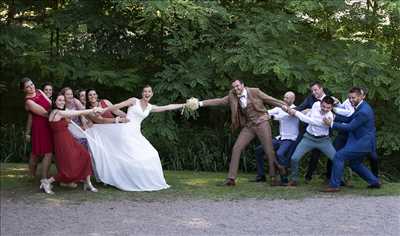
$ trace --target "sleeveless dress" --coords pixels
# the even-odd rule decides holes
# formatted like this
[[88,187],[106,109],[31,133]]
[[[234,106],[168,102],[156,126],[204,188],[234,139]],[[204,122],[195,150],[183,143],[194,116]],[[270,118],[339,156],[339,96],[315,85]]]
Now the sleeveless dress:
[[[114,116],[112,112],[110,111],[108,111],[104,113],[101,115],[103,118],[114,118]],[[101,100],[99,103],[101,108],[106,108],[108,107],[104,100]]]
[[126,191],[154,191],[169,188],[164,178],[162,167],[157,150],[149,142],[141,133],[141,122],[148,116],[151,109],[150,103],[144,111],[137,101],[136,105],[129,107],[127,113],[127,117],[130,121],[128,123],[108,124],[96,124],[85,131],[92,154],[97,174],[101,181],[105,183]]
[[[50,128],[48,118],[36,114],[30,111],[30,113],[32,116],[31,139],[32,147],[32,153],[37,159],[38,156],[53,152],[53,146],[51,129]],[[26,100],[31,100],[42,107],[47,111],[50,111],[51,107],[51,103],[47,100],[41,92],[37,90],[36,93],[36,97],[26,98]]]
[[58,182],[62,182],[66,183],[84,181],[88,175],[92,175],[92,171],[91,160],[90,156],[88,152],[81,144],[77,143],[71,134],[68,129],[68,122],[64,119],[59,120],[61,121],[50,122],[50,126],[53,132],[54,144],[54,148],[58,174],[53,178]]

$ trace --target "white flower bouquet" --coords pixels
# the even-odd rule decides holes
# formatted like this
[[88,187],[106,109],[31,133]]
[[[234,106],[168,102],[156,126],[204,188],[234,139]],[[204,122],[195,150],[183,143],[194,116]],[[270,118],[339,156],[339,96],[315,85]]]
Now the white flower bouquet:
[[196,120],[199,115],[197,110],[199,107],[199,102],[197,98],[191,97],[193,98],[187,99],[186,103],[183,108],[181,114],[185,116],[186,119],[188,119],[191,117]]

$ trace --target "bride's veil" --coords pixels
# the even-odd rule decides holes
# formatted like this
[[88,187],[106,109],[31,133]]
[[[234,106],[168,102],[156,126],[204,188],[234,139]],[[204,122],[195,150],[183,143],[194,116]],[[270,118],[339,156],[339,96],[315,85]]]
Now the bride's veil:
[[[78,125],[73,121],[71,119],[70,124],[69,126],[68,124],[68,129],[75,138],[81,139],[83,138],[88,140],[89,141],[90,140],[89,144],[92,143],[93,145],[93,143],[97,146],[101,147],[94,138],[89,135],[88,132],[86,132]],[[94,158],[89,145],[89,152],[92,160],[93,168],[94,166],[93,171],[95,176],[98,182],[100,180],[99,176],[97,172],[96,165]]]

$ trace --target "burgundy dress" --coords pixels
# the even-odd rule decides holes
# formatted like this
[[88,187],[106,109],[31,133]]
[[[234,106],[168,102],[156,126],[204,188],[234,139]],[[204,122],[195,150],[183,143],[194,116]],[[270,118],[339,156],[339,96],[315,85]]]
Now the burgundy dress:
[[[48,118],[36,114],[32,112],[30,112],[32,119],[31,135],[32,149],[32,154],[37,158],[38,156],[53,152],[53,148],[52,135],[49,124]],[[51,107],[51,104],[44,96],[40,91],[36,91],[36,97],[26,98],[26,100],[31,100],[42,107],[47,111],[50,111]]]
[[59,120],[61,121],[50,122],[50,126],[53,132],[54,146],[56,160],[58,173],[54,178],[57,182],[62,182],[66,183],[84,181],[88,175],[92,175],[92,169],[90,156],[88,152],[81,144],[77,143],[71,134],[68,129],[68,122],[64,119]]
[[[114,118],[114,116],[112,112],[110,111],[108,111],[104,113],[101,115],[103,118]],[[102,100],[99,102],[102,109],[103,107],[104,109],[108,107],[104,100]]]

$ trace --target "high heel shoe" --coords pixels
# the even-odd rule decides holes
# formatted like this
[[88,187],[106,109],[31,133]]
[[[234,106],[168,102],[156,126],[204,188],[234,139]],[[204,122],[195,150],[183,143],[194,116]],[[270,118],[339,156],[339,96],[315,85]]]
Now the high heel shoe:
[[87,183],[85,182],[83,186],[83,190],[85,191],[87,190],[93,192],[98,192],[98,191],[91,183]]
[[44,191],[46,194],[50,194],[53,195],[54,193],[51,189],[51,185],[47,179],[43,179],[39,182],[41,182],[40,189]]

